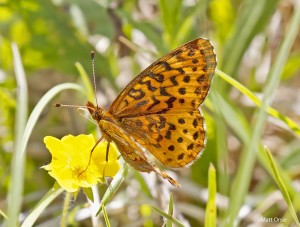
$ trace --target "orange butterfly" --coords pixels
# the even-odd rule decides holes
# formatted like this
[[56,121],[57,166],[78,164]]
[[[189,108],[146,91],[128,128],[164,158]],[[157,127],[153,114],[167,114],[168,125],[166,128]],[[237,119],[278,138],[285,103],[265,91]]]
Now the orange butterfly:
[[121,154],[125,161],[138,171],[145,172],[155,171],[172,184],[176,186],[180,186],[178,182],[161,170],[153,163],[148,159],[149,152],[165,166],[175,168],[187,166],[195,161],[199,156],[205,145],[206,140],[204,119],[199,109],[199,107],[205,99],[208,93],[216,65],[216,57],[213,51],[213,47],[209,41],[203,38],[199,38],[182,45],[165,56],[157,60],[137,76],[123,89],[107,111],[89,102],[86,105],[93,119],[98,123],[102,136],[98,141],[99,143],[103,138],[110,142],[114,142],[117,146]]

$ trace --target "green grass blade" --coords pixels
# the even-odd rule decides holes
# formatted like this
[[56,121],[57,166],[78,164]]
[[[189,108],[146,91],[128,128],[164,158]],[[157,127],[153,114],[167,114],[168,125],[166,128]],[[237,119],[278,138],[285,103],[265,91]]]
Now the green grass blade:
[[140,172],[136,170],[132,169],[132,171],[134,175],[134,177],[138,182],[140,184],[141,190],[145,195],[147,195],[148,198],[152,198],[151,191],[150,191],[149,187],[145,181],[146,180],[142,177],[141,172]]
[[[225,73],[220,70],[217,69],[216,72],[217,75],[236,88],[242,93],[248,97],[253,103],[259,107],[261,108],[262,104],[261,100],[247,88],[231,77]],[[280,120],[297,135],[300,136],[300,127],[296,122],[282,114],[275,109],[269,106],[265,108],[267,109],[265,110],[269,113],[268,114]]]
[[[300,193],[296,193],[292,200],[293,204],[293,206],[295,209],[295,210],[299,212],[300,208]],[[288,222],[292,222],[292,220],[291,215],[289,211],[287,211],[284,216],[284,218],[286,218],[290,221]],[[297,226],[299,227],[299,225]],[[291,224],[290,225],[291,227]]]
[[[235,110],[221,95],[215,94],[216,99],[218,108],[222,110],[221,113],[226,122],[231,128],[233,132],[239,139],[242,143],[246,143],[249,139],[250,135],[250,129],[248,124],[246,124],[247,120],[243,114],[239,114],[239,111]],[[292,182],[290,178],[279,165],[278,167],[279,173],[284,176],[283,180],[287,188],[290,195],[294,195],[296,193],[293,187]],[[265,154],[264,149],[260,146],[258,157],[260,164],[271,174],[272,171],[268,164],[268,159]],[[225,177],[218,177],[219,190],[226,194],[223,189],[225,182],[224,183]],[[220,157],[222,161],[227,157]],[[219,173],[222,174],[224,173]]]
[[221,68],[230,75],[234,74],[241,60],[244,53],[248,47],[254,36],[260,32],[269,21],[275,10],[277,5],[278,0],[245,0],[243,6],[237,16],[236,24],[233,27],[235,28],[232,35],[231,39],[227,43],[224,49],[224,53],[223,60]]
[[[231,34],[230,30],[231,31],[233,27],[235,21],[236,13],[234,6],[235,3],[230,0],[212,0],[214,1],[209,1],[209,12],[210,18],[211,20],[218,29],[215,29],[216,34],[216,38],[217,38],[219,43],[223,45],[228,39],[228,38]],[[205,15],[205,11],[203,11],[202,14]],[[219,65],[223,64],[220,62],[218,62]],[[201,3],[206,1],[198,1],[201,2]]]
[[[170,198],[169,203],[168,214],[169,216],[173,216],[173,196],[171,192],[170,194]],[[166,227],[172,227],[172,221],[169,219],[167,219]]]
[[26,123],[28,114],[28,91],[26,77],[24,69],[22,63],[21,57],[16,44],[12,44],[12,49],[14,56],[14,68],[16,76],[16,80],[18,89],[17,96],[16,120],[15,129],[15,149],[20,144]]
[[8,209],[7,213],[9,218],[7,224],[9,226],[15,226],[18,222],[18,216],[21,209],[23,189],[24,174],[25,164],[25,157],[20,157],[21,145],[22,138],[26,123],[28,111],[28,93],[26,77],[18,48],[16,44],[12,44],[12,50],[14,58],[14,69],[15,71],[18,90],[17,95],[17,101],[15,121],[15,132],[14,149],[12,161],[11,165],[11,169],[12,175],[10,187],[7,199],[8,201]]
[[[284,170],[282,166],[278,165],[277,168],[277,170],[280,176],[282,177],[282,181],[283,181],[288,192],[291,197],[294,197],[297,193],[296,189],[294,188],[292,180],[288,173]],[[269,159],[267,155],[266,154],[265,149],[261,145],[259,149],[258,158],[260,163],[271,176],[273,171],[272,168],[269,163]]]
[[177,28],[179,22],[181,6],[182,4],[182,0],[173,0],[171,5],[168,1],[164,0],[160,0],[159,2],[159,6],[163,23],[164,29],[164,39],[165,43],[169,45],[169,47],[172,47],[175,40],[174,41],[175,36],[175,32]]
[[[219,169],[222,173],[225,176],[227,176],[227,170],[226,166],[228,162],[228,154],[227,141],[223,139],[226,137],[227,131],[224,119],[225,110],[229,110],[227,109],[222,109],[222,103],[223,99],[218,99],[219,96],[222,97],[216,93],[211,92],[211,94],[213,106],[212,108],[214,113],[214,120],[215,124],[214,125],[216,150],[217,158],[222,163],[219,167]],[[220,185],[220,189],[219,187],[220,192],[224,194],[228,194],[229,186],[229,181],[227,177],[223,177],[219,177],[218,180],[218,185]]]
[[0,215],[6,219],[7,221],[8,217],[0,208]]
[[90,188],[83,188],[84,195],[85,194],[88,198],[88,199],[94,203],[94,197],[92,188],[88,187]]
[[218,110],[219,111],[221,116],[222,116],[222,121],[224,118],[226,122],[231,128],[235,133],[238,138],[244,142],[248,141],[249,140],[250,130],[249,126],[248,121],[241,111],[238,110],[233,107],[235,106],[230,105],[230,103],[225,100],[220,94],[216,93],[215,95],[214,93],[214,101],[216,101]]
[[285,185],[281,178],[276,166],[275,162],[268,148],[265,148],[265,152],[266,152],[272,169],[273,177],[275,180],[280,189],[289,209],[290,213],[294,220],[298,227],[300,224],[297,215],[290,197]]
[[33,209],[32,211],[26,218],[22,224],[21,227],[29,227],[33,226],[35,222],[40,215],[50,203],[62,193],[65,191],[61,188],[57,190],[51,189],[48,192],[36,205]]
[[206,207],[205,220],[205,226],[208,227],[215,227],[216,225],[217,210],[216,205],[216,171],[213,165],[214,164],[210,164],[208,176],[208,189],[209,195],[208,202]]
[[37,121],[43,110],[49,103],[52,98],[62,91],[68,89],[72,89],[80,91],[83,91],[80,85],[69,83],[58,85],[54,87],[50,90],[42,97],[33,110],[27,122],[22,139],[19,144],[18,149],[16,152],[16,160],[14,163],[12,170],[12,181],[11,188],[10,192],[8,196],[8,200],[10,202],[7,209],[11,211],[7,214],[9,215],[8,226],[15,226],[17,222],[17,217],[20,209],[21,203],[21,199],[23,191],[23,180],[24,182],[23,175],[24,171],[23,170],[23,161],[25,158],[26,147],[31,134],[34,127]]
[[25,128],[24,133],[22,140],[21,147],[21,156],[25,155],[26,146],[32,131],[37,121],[43,110],[56,95],[61,92],[70,89],[79,91],[84,93],[84,91],[81,86],[78,85],[73,83],[66,83],[55,86],[51,89],[42,97],[33,110],[29,118]]
[[89,75],[86,72],[83,67],[80,63],[76,62],[75,65],[83,82],[86,92],[88,100],[92,102],[96,101],[95,100],[94,88],[93,87],[90,81]]
[[109,220],[106,210],[104,204],[102,204],[101,208],[102,206],[102,208],[104,219],[107,227],[110,227],[111,226]]
[[[73,193],[66,191],[63,204],[61,216],[60,225],[62,227],[67,227],[68,223],[68,212],[71,199],[72,195],[73,194],[77,194],[78,192]],[[75,198],[77,197],[75,196],[74,196]]]
[[150,205],[150,207],[162,216],[166,218],[172,222],[177,226],[180,227],[184,227],[184,224],[170,215],[166,213],[160,209],[152,205]]
[[300,26],[300,4],[298,4],[294,12],[287,30],[287,32],[278,53],[278,55],[272,68],[268,76],[268,78],[262,104],[262,108],[258,109],[255,115],[257,120],[254,125],[253,132],[249,141],[244,148],[241,160],[242,165],[239,166],[238,172],[233,185],[233,189],[230,198],[231,203],[229,204],[228,215],[228,219],[227,226],[233,226],[234,222],[242,203],[243,203],[249,184],[252,171],[260,143],[261,135],[262,134],[267,116],[265,111],[271,103],[272,94],[279,82],[281,73],[295,39],[299,30]]
[[102,208],[102,206],[105,206],[111,199],[129,172],[130,168],[126,163],[123,166],[122,171],[119,171],[112,181],[108,188],[103,196],[102,200],[101,201],[101,205],[99,209],[96,214],[97,215],[101,212]]
[[[213,107],[217,107],[222,110],[221,114],[227,125],[229,125],[232,131],[239,139],[244,144],[249,140],[251,131],[246,119],[245,116],[228,103],[222,96],[218,94],[214,94],[216,103],[218,104]],[[260,145],[258,156],[259,161],[262,166],[271,174],[272,171],[268,164],[268,159],[265,154],[264,149]],[[279,166],[278,167],[279,173],[284,176],[283,180],[291,196],[296,193],[289,176],[285,174],[284,170]],[[223,193],[226,194],[223,189],[225,183],[224,181],[225,177],[218,177],[219,190],[222,190]],[[224,160],[226,157],[221,156],[219,159]],[[218,125],[218,122],[215,123]],[[219,126],[218,129],[219,131]],[[222,174],[224,173],[219,173]]]

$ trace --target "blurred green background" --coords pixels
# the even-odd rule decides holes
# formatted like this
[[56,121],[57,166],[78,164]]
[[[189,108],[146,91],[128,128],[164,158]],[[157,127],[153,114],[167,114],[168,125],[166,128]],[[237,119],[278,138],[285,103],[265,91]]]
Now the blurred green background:
[[[218,62],[218,68],[240,82],[261,99],[270,80],[269,75],[278,55],[278,51],[286,35],[297,1],[283,0],[196,0],[152,1],[140,0],[92,1],[36,0],[9,1],[1,0],[0,5],[0,90],[0,209],[5,212],[7,207],[7,197],[11,175],[12,154],[15,146],[15,115],[18,108],[16,103],[17,89],[11,45],[16,42],[20,52],[27,79],[29,96],[28,104],[30,112],[45,93],[55,85],[67,82],[83,84],[75,66],[75,62],[80,62],[88,73],[92,74],[90,51],[95,49],[95,66],[99,103],[107,109],[118,93],[137,74],[159,57],[187,41],[200,37],[208,38],[214,46]],[[286,217],[288,221],[282,224],[288,226],[292,221],[286,205],[264,159],[260,154],[256,160],[255,154],[263,146],[267,146],[276,160],[293,201],[299,191],[300,161],[299,138],[293,129],[286,126],[280,118],[268,117],[260,140],[253,144],[253,162],[249,160],[248,177],[238,181],[237,173],[247,162],[246,148],[254,131],[258,107],[248,98],[217,75],[215,76],[209,97],[202,107],[206,120],[208,139],[205,151],[199,160],[190,167],[170,172],[182,185],[182,189],[176,189],[161,180],[154,174],[142,174],[132,171],[107,207],[108,216],[113,226],[161,226],[164,220],[153,210],[147,210],[146,204],[152,204],[163,210],[167,208],[171,190],[174,197],[174,216],[188,226],[203,226],[207,194],[208,166],[213,163],[217,171],[217,191],[218,225],[225,225],[227,217],[235,213],[237,226],[249,226],[258,222],[258,217]],[[93,126],[73,109],[58,109],[54,107],[55,103],[82,105],[86,103],[87,97],[75,91],[65,91],[60,94],[46,107],[34,128],[27,146],[24,192],[21,221],[48,190],[52,187],[54,182],[45,171],[38,168],[52,160],[43,143],[44,136],[49,135],[59,137],[69,134],[75,135],[89,132]],[[300,105],[300,37],[299,33],[287,55],[287,60],[282,69],[280,84],[274,89],[272,106],[285,116],[299,123]],[[62,201],[62,196],[44,212],[37,222],[40,226],[54,225],[58,223]],[[70,226],[92,226],[89,217],[76,216],[78,210],[83,207],[85,200],[83,195],[79,195],[78,199],[72,203],[70,208],[74,213],[74,219],[70,220]],[[238,202],[233,201],[235,190],[244,185],[246,186],[246,195]],[[239,214],[234,212],[233,203],[238,203]],[[100,186],[100,194],[104,192],[107,186]],[[295,207],[296,211],[300,210],[299,203]],[[0,215],[0,221],[4,220]]]

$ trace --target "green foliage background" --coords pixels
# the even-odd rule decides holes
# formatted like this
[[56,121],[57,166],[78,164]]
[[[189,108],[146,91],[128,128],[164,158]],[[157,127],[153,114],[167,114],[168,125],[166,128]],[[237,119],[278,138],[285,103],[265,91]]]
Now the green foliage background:
[[[200,159],[189,168],[176,171],[171,170],[182,185],[182,189],[176,189],[152,175],[148,176],[131,170],[106,207],[106,213],[112,226],[162,226],[164,215],[156,211],[174,209],[173,216],[186,226],[203,226],[205,222],[204,216],[207,202],[208,171],[211,162],[216,168],[216,184],[218,196],[216,200],[217,220],[218,226],[231,226],[234,220],[239,227],[255,223],[261,218],[286,218],[285,227],[298,221],[293,215],[292,208],[299,214],[299,178],[300,174],[299,117],[300,51],[299,26],[294,24],[289,30],[289,24],[300,9],[292,1],[266,0],[204,0],[192,1],[174,0],[144,1],[140,0],[90,1],[56,1],[36,0],[9,1],[1,0],[0,5],[0,142],[0,208],[6,215],[9,205],[7,197],[14,186],[11,169],[22,167],[13,165],[13,155],[17,147],[18,122],[17,117],[21,107],[18,103],[18,93],[11,44],[16,43],[19,49],[28,85],[28,98],[29,115],[45,93],[57,84],[71,82],[84,85],[75,65],[78,61],[90,75],[91,71],[90,50],[96,50],[95,65],[100,102],[107,108],[120,89],[148,64],[177,46],[198,37],[206,37],[214,44],[219,70],[215,76],[209,97],[202,108],[206,119],[208,139],[205,151]],[[20,182],[24,187],[20,223],[53,185],[53,181],[45,171],[39,169],[50,157],[43,144],[43,137],[47,135],[61,137],[67,134],[89,133],[94,127],[72,109],[55,109],[54,103],[84,105],[89,96],[84,93],[66,90],[58,95],[45,107],[31,134],[26,150],[24,181],[20,177]],[[267,94],[270,86],[270,95],[273,99],[272,106],[282,114],[264,119],[260,117],[259,106],[249,99],[250,95],[241,94],[239,84],[230,84],[221,75],[221,71],[238,81],[260,98]],[[51,203],[37,220],[37,224],[59,223],[63,197],[59,196]],[[69,226],[91,226],[90,218],[75,219],[77,213],[87,201],[81,193],[70,209]],[[294,29],[297,37],[292,39],[291,48],[284,48],[283,67],[276,67],[284,41]],[[292,203],[288,203],[278,179],[273,169],[277,169]],[[267,146],[274,158],[276,165],[270,164],[262,146]],[[110,41],[104,52],[98,46],[104,41]],[[264,120],[259,133],[256,132],[258,119]],[[99,186],[100,197],[105,193],[107,186]],[[286,116],[295,121],[294,127],[287,123]],[[173,194],[172,207],[168,206],[171,190]],[[276,82],[276,72],[271,72],[275,67],[281,79]],[[100,214],[100,223],[108,223]],[[26,119],[26,111],[21,111],[21,115]]]

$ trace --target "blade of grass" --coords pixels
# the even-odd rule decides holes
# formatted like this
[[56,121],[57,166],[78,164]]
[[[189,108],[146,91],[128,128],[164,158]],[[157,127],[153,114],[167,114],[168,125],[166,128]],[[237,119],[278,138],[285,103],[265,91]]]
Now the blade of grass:
[[175,35],[175,31],[177,28],[179,22],[181,6],[182,4],[182,0],[173,0],[171,5],[169,2],[164,0],[160,0],[159,3],[159,7],[164,28],[164,31],[163,36],[165,43],[170,46],[168,46],[169,48],[173,46],[174,39]]
[[20,156],[21,143],[23,134],[25,128],[28,112],[28,94],[26,78],[25,73],[18,48],[16,44],[12,44],[12,50],[14,58],[14,68],[16,76],[16,80],[18,89],[15,122],[15,128],[14,151],[11,166],[11,173],[12,171],[10,187],[7,199],[8,208],[8,217],[7,226],[15,226],[18,222],[18,216],[21,209],[23,188],[23,184],[25,164],[25,158]]
[[255,116],[257,120],[254,125],[253,132],[249,141],[246,145],[244,149],[242,154],[241,161],[242,165],[239,165],[238,173],[234,181],[233,188],[230,198],[231,203],[229,204],[228,215],[228,221],[225,226],[233,226],[239,210],[245,198],[246,193],[248,188],[251,176],[252,171],[258,150],[260,142],[261,137],[267,116],[266,111],[267,107],[270,106],[272,99],[272,94],[279,82],[281,73],[293,43],[296,37],[300,27],[300,4],[296,4],[295,10],[293,14],[290,22],[288,26],[287,32],[278,53],[278,55],[273,66],[272,67],[270,72],[268,78],[261,108],[257,110]]
[[[293,197],[297,194],[297,191],[293,184],[292,180],[288,173],[285,171],[284,170],[282,166],[278,165],[277,168],[277,170],[282,179],[289,194],[290,195]],[[260,146],[258,155],[258,159],[260,163],[271,176],[272,176],[272,168],[269,163],[269,160],[263,147],[264,146]]]
[[122,171],[119,171],[112,181],[102,198],[101,203],[101,205],[99,209],[96,214],[97,215],[101,212],[102,208],[102,206],[104,206],[110,201],[112,197],[118,189],[123,181],[127,175],[130,169],[130,167],[125,163],[123,166]]
[[250,127],[248,121],[241,111],[235,109],[230,103],[231,102],[227,102],[225,98],[220,95],[220,94],[217,93],[212,96],[214,96],[214,100],[217,101],[217,105],[218,105],[217,109],[219,110],[220,114],[225,120],[226,122],[236,134],[238,138],[244,142],[248,140],[249,140],[250,131]]
[[[300,194],[298,193],[296,193],[292,201],[294,209],[295,207],[296,212],[300,210]],[[292,226],[293,218],[292,219],[291,214],[289,210],[287,210],[284,215],[283,218],[286,218],[284,219],[288,220],[285,224],[285,226]],[[283,177],[282,179],[284,179]],[[299,227],[299,225],[297,226]]]
[[[194,16],[192,13],[191,15],[186,17],[179,28],[178,29],[176,36],[174,40],[173,45],[171,48],[172,49],[174,49],[185,41],[185,40],[192,28],[192,27]],[[195,9],[196,11],[196,6]]]
[[[249,140],[250,134],[250,127],[247,123],[245,118],[243,114],[239,114],[239,112],[232,107],[223,97],[215,93],[216,99],[214,99],[218,101],[218,108],[222,110],[222,112],[221,113],[226,122],[231,128],[233,132],[241,142],[243,144],[244,144]],[[296,192],[295,188],[293,187],[292,182],[290,178],[284,171],[281,167],[282,166],[278,166],[278,170],[282,177],[283,176],[284,176],[283,180],[286,186],[290,195],[294,196]],[[262,146],[260,146],[258,156],[259,161],[262,166],[271,174],[272,170],[268,164],[269,163],[265,154],[264,150]],[[220,182],[224,184],[224,177],[220,177],[218,178],[219,190],[221,190],[224,185],[220,186]],[[223,158],[220,160],[222,160],[226,159],[224,157],[220,157]],[[219,173],[222,174],[224,173]]]
[[[244,145],[249,139],[250,135],[250,127],[246,119],[243,114],[239,114],[239,111],[235,110],[222,96],[218,94],[214,94],[218,109],[222,110],[220,113],[225,120],[227,124],[228,125],[229,125],[234,133],[241,141]],[[259,161],[264,168],[270,173],[272,172],[271,169],[268,164],[267,157],[263,154],[265,154],[264,150],[262,146],[260,146],[258,157]],[[281,175],[284,176],[283,180],[287,186],[290,194],[293,195],[296,193],[294,188],[293,188],[291,180],[289,176],[285,174],[281,167],[279,166],[278,168]],[[219,186],[221,181],[224,185],[223,179],[224,180],[221,176],[218,179]],[[230,77],[228,76],[230,80],[236,81]],[[223,158],[220,160],[222,160],[226,159],[224,157],[220,157]],[[212,109],[216,106],[209,108]],[[218,189],[222,189],[223,186]],[[250,91],[248,92],[252,94]]]
[[[211,22],[214,23],[215,27],[218,28],[213,31],[216,32],[216,38],[218,39],[219,45],[220,43],[223,47],[224,42],[229,41],[228,37],[233,34],[231,32],[234,25],[236,14],[234,3],[230,0],[211,0],[213,1],[209,1],[209,13]],[[222,65],[222,63],[218,62],[218,64]],[[200,1],[198,2],[202,2],[204,1]],[[205,14],[205,12],[202,13]],[[233,53],[228,53],[231,54]]]
[[90,188],[83,188],[84,195],[85,194],[88,198],[88,199],[94,203],[94,197],[93,193],[92,188],[88,187]]
[[208,189],[209,195],[207,204],[206,208],[205,219],[205,226],[210,227],[215,227],[216,225],[216,218],[217,214],[216,201],[216,171],[212,163],[211,163],[209,168],[208,179]]
[[273,177],[275,180],[280,189],[289,209],[290,213],[294,220],[298,227],[299,226],[300,226],[299,220],[298,219],[297,214],[295,210],[292,202],[288,192],[283,181],[282,180],[276,166],[276,164],[270,152],[267,147],[265,147],[265,151],[267,155],[272,169]]
[[180,227],[184,227],[184,224],[178,220],[166,213],[160,209],[152,205],[149,205],[149,206],[162,216],[173,222],[176,226]]
[[149,188],[149,187],[145,181],[146,180],[142,177],[141,172],[139,172],[136,170],[132,169],[133,175],[134,173],[134,178],[139,182],[141,189],[141,190],[148,198],[152,198],[151,192]]
[[76,61],[75,65],[83,82],[86,92],[88,100],[92,102],[94,102],[95,96],[93,87],[90,81],[90,79],[88,75],[81,64],[77,62]]
[[0,208],[0,215],[7,220],[8,218],[8,217]]
[[23,133],[22,138],[15,152],[16,159],[12,167],[12,178],[11,189],[9,190],[8,199],[9,203],[8,204],[9,217],[8,221],[7,226],[15,226],[18,220],[18,215],[20,211],[22,198],[24,178],[23,179],[24,169],[23,163],[25,158],[26,147],[30,136],[35,125],[45,106],[49,105],[50,100],[55,96],[62,91],[69,89],[77,90],[83,92],[82,87],[76,84],[70,83],[66,83],[64,84],[58,85],[54,87],[45,94],[40,100],[35,107],[30,115]]
[[[234,133],[241,141],[244,145],[249,139],[250,135],[250,129],[245,118],[243,114],[239,114],[239,112],[234,109],[221,95],[214,94],[216,97],[218,109],[222,109],[221,113],[226,122],[231,128]],[[296,194],[296,191],[289,176],[285,173],[281,166],[278,166],[279,175],[284,176],[282,180],[283,180],[285,184],[290,195],[293,196]],[[264,150],[261,145],[259,149],[258,158],[260,163],[266,170],[271,176],[272,172],[271,168],[269,165],[268,159],[265,154]],[[225,177],[219,177],[218,179],[219,187],[220,191],[224,186],[224,182],[223,182]],[[220,183],[223,183],[222,188]],[[215,107],[210,107],[210,109],[214,108]],[[220,159],[224,161],[224,158]],[[225,194],[227,193],[222,192]]]
[[[218,96],[219,96],[217,92],[216,93],[212,92],[211,95],[213,105],[212,109],[214,109],[213,114],[214,112],[214,128],[216,139],[216,149],[217,159],[220,160],[220,165],[218,166],[219,170],[222,174],[227,175],[227,168],[226,168],[228,161],[227,140],[225,140],[227,131],[224,120],[224,108],[223,110],[220,104],[220,100],[218,100]],[[218,180],[218,185],[220,185],[220,189],[219,187],[220,192],[227,195],[229,190],[229,183],[228,178],[224,177],[219,177]]]
[[48,192],[36,205],[33,209],[32,211],[26,218],[22,224],[21,227],[29,227],[33,226],[35,222],[40,215],[51,202],[61,194],[61,193],[65,191],[61,188],[57,190],[51,189]]
[[[217,69],[216,72],[217,75],[236,88],[242,93],[248,97],[253,103],[259,107],[261,108],[262,104],[261,100],[247,88],[231,77],[225,73],[220,70]],[[296,122],[282,114],[275,109],[267,105],[266,109],[269,114],[270,115],[276,118],[286,124],[286,126],[292,130],[296,135],[300,136],[300,127]]]
[[245,51],[248,47],[254,36],[260,32],[268,22],[275,11],[278,0],[245,0],[242,8],[239,13],[237,18],[236,23],[233,27],[235,28],[232,35],[231,39],[227,43],[224,49],[224,53],[223,60],[221,68],[230,75],[234,74],[243,56]]
[[110,227],[111,226],[109,220],[106,210],[104,204],[102,204],[102,209],[105,222],[107,227]]
[[[168,214],[169,216],[173,216],[173,197],[172,193],[170,193],[169,206],[168,210]],[[172,227],[172,221],[169,219],[167,219],[166,227]]]

